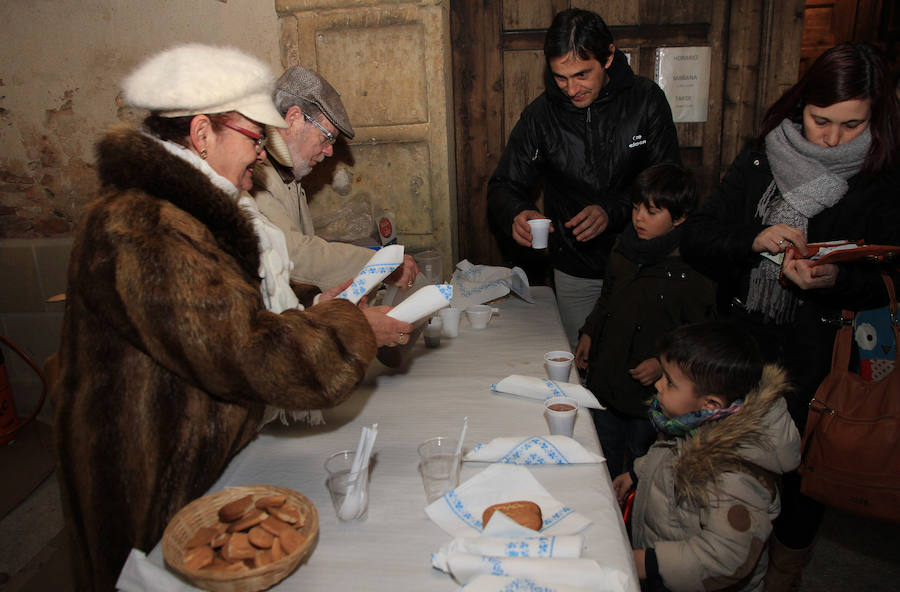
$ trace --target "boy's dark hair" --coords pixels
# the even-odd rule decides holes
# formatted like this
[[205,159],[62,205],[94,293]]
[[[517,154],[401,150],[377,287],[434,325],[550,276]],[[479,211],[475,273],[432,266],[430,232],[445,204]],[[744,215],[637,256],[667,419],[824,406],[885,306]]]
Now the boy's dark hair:
[[685,376],[693,382],[695,393],[699,395],[716,395],[722,397],[727,404],[741,398],[758,385],[762,375],[763,361],[755,340],[752,336],[728,321],[710,321],[682,326],[664,335],[658,343],[658,357],[678,366]]
[[653,165],[641,172],[636,178],[632,186],[632,203],[635,205],[643,203],[648,208],[654,205],[659,208],[666,208],[674,221],[689,214],[697,207],[699,201],[696,182],[691,172],[677,163],[667,162]]
[[545,58],[549,63],[550,59],[568,55],[573,53],[583,60],[594,59],[604,64],[610,55],[609,45],[613,44],[613,37],[607,25],[599,15],[591,11],[574,8],[570,8],[556,14],[545,36],[544,49]]

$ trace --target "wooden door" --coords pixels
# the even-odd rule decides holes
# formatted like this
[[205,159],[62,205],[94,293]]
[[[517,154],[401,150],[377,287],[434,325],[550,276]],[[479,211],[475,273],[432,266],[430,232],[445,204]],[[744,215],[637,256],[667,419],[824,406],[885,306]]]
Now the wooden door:
[[320,72],[341,94],[355,131],[355,139],[336,143],[334,157],[326,160],[303,180],[317,232],[333,239],[342,237],[323,233],[331,224],[375,233],[374,222],[365,216],[375,208],[393,212],[400,242],[411,252],[435,247],[443,254],[446,276],[455,260],[455,214],[450,91],[449,52],[449,9],[440,2],[399,3],[393,0],[275,0],[281,31],[282,66],[302,65]]
[[882,13],[882,0],[806,0],[805,5],[800,72],[801,76],[813,61],[828,48],[843,42],[874,42],[878,37],[879,20]]

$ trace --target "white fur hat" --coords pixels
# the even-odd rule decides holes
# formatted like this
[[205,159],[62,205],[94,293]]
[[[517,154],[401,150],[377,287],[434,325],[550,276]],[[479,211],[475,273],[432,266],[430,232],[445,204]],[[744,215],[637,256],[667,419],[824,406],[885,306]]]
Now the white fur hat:
[[147,59],[132,72],[122,83],[125,101],[132,106],[150,110],[165,118],[236,111],[255,122],[285,129],[287,124],[275,108],[271,97],[274,81],[270,68],[260,61],[234,48],[209,46],[201,44],[188,44],[170,48]]

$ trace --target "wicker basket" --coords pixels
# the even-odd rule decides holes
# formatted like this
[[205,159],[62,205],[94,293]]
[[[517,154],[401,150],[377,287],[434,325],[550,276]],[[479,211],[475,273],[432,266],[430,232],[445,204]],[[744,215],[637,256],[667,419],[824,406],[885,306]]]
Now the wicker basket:
[[[266,485],[254,485],[228,488],[224,491],[208,495],[195,500],[180,510],[167,525],[162,538],[162,552],[167,564],[197,587],[216,592],[252,592],[269,588],[291,574],[311,550],[318,532],[318,516],[315,506],[304,496],[294,490]],[[183,562],[185,544],[200,528],[218,524],[218,510],[225,504],[252,494],[255,499],[272,494],[285,495],[287,502],[299,509],[305,517],[305,524],[297,531],[306,536],[306,542],[292,553],[268,565],[236,572],[215,571],[207,569],[188,569]]]

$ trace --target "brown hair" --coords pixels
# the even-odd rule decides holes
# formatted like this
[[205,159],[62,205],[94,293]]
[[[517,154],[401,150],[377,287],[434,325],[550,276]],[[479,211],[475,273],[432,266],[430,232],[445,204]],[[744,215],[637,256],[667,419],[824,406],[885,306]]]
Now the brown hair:
[[870,45],[845,43],[833,47],[818,57],[800,80],[783,94],[767,111],[761,124],[760,142],[786,118],[797,123],[801,123],[803,108],[808,104],[825,107],[848,100],[867,98],[871,100],[871,113],[869,127],[872,139],[861,173],[872,174],[897,163],[897,147],[900,142],[900,103],[894,90],[886,63],[878,50]]

